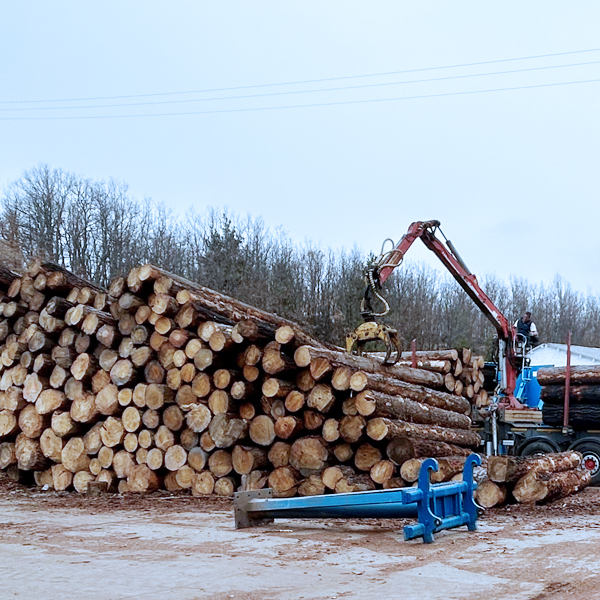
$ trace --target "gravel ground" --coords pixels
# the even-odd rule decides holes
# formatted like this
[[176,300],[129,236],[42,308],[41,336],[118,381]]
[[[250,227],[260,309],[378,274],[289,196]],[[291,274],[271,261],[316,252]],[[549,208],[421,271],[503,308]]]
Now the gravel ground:
[[150,496],[114,495],[91,499],[72,493],[39,492],[0,478],[0,598],[104,600],[140,599],[149,600],[276,600],[344,598],[421,600],[454,599],[527,600],[600,599],[600,488],[590,488],[577,495],[547,506],[513,506],[487,511],[479,522],[478,531],[470,533],[465,528],[439,533],[433,545],[403,541],[402,528],[406,521],[379,520],[279,521],[256,529],[234,530],[231,500],[159,493]]

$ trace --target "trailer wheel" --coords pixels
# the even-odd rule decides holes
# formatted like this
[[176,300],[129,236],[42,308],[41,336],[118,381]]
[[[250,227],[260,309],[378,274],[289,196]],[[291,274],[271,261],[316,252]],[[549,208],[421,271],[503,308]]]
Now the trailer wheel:
[[591,472],[591,485],[600,485],[600,444],[592,442],[585,442],[573,448],[573,449],[581,453],[583,457],[582,466]]
[[522,456],[537,456],[545,454],[550,453],[556,452],[557,450],[552,444],[546,441],[542,440],[537,440],[528,444],[521,449],[520,448],[519,455]]

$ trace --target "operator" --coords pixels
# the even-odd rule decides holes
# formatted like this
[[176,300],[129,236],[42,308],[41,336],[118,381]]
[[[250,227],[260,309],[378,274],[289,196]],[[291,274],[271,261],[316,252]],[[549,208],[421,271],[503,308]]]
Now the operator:
[[515,324],[516,329],[518,334],[525,336],[528,344],[536,344],[539,340],[537,328],[535,324],[531,320],[531,312],[527,311],[523,315]]

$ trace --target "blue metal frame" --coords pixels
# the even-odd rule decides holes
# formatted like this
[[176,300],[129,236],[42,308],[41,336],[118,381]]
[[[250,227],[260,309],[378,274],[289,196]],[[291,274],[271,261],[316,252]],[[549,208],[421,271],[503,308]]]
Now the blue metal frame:
[[475,483],[473,479],[473,467],[481,464],[480,456],[473,454],[466,459],[463,471],[463,481],[434,484],[430,484],[430,471],[438,471],[437,461],[431,458],[424,460],[419,474],[418,487],[292,498],[274,498],[271,489],[236,493],[234,504],[236,529],[272,522],[275,518],[397,518],[418,517],[418,523],[404,527],[405,540],[421,537],[426,544],[434,541],[433,534],[442,530],[467,525],[470,531],[475,530],[479,509],[474,500]]

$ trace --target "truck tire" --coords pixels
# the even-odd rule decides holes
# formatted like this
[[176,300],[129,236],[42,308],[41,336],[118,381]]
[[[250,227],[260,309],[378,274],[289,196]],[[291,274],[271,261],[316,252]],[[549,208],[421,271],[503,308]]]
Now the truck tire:
[[519,451],[519,456],[532,456],[545,454],[549,453],[558,452],[554,445],[549,442],[542,440],[536,440],[522,447]]
[[591,441],[587,441],[573,446],[571,449],[575,450],[581,453],[583,457],[582,466],[590,471],[592,476],[591,485],[600,486],[600,444]]

